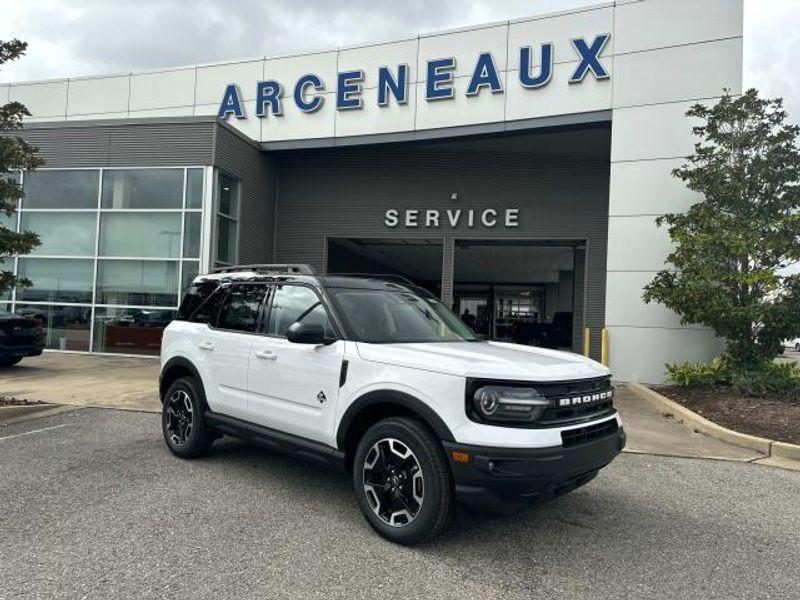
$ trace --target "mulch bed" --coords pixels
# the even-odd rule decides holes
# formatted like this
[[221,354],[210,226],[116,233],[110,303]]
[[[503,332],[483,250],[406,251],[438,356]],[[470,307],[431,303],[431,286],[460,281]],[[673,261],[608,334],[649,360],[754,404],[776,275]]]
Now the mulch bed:
[[654,389],[665,396],[683,405],[713,422],[732,430],[779,441],[800,444],[800,401],[776,398],[760,398],[740,396],[726,388],[689,388],[666,386]]
[[5,406],[19,406],[34,405],[43,404],[43,402],[37,401],[32,401],[19,398],[9,397],[0,396],[0,407]]

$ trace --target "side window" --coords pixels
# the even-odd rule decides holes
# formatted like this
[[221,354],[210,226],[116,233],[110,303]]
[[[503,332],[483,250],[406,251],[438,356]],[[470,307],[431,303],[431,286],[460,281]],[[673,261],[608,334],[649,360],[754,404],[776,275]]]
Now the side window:
[[217,327],[224,329],[246,332],[255,332],[260,310],[267,288],[263,285],[234,285],[224,302],[218,317]]
[[190,319],[195,311],[214,293],[219,286],[219,281],[210,280],[202,281],[202,280],[190,285],[185,294],[178,311],[177,319],[186,321]]
[[268,334],[285,337],[288,329],[294,322],[300,320],[306,323],[318,323],[323,326],[328,336],[333,337],[334,334],[324,307],[318,295],[308,287],[292,285],[280,285],[275,290],[269,317],[267,329]]
[[190,317],[188,321],[199,323],[213,324],[222,304],[226,297],[228,292],[228,286],[219,287],[203,302],[196,309]]

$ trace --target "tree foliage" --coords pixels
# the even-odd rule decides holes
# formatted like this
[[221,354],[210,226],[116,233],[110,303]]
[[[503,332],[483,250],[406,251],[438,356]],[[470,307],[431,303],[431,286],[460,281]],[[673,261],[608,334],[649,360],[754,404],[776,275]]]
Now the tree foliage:
[[666,265],[645,288],[643,300],[660,302],[680,315],[684,324],[701,324],[709,327],[726,340],[726,360],[733,372],[765,372],[784,339],[796,337],[800,330],[800,275],[787,273],[786,268],[800,260],[800,153],[797,146],[798,126],[789,124],[780,99],[762,99],[756,90],[751,89],[737,98],[727,93],[714,106],[694,105],[686,114],[701,121],[692,131],[700,138],[687,162],[672,172],[690,188],[703,195],[704,200],[692,206],[684,213],[667,214],[657,219],[658,226],[667,225],[674,248],[667,258]]
[[[42,163],[37,154],[37,148],[27,143],[21,137],[13,134],[22,128],[22,118],[31,115],[24,105],[18,102],[10,102],[0,107],[0,294],[16,285],[30,285],[29,281],[14,276],[10,258],[19,255],[26,254],[39,244],[39,236],[31,232],[17,233],[8,227],[9,220],[23,194],[22,189],[14,175],[20,171],[34,169]],[[0,41],[0,65],[18,58],[24,54],[28,44],[15,39],[10,41]]]

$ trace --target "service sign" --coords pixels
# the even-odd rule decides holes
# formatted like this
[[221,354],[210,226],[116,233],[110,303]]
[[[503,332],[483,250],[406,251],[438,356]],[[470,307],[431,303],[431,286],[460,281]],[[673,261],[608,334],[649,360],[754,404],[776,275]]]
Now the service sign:
[[[291,101],[304,113],[313,113],[323,106],[328,83],[315,73],[306,73],[293,82],[289,101],[285,83],[272,79],[256,82],[255,116],[261,118],[269,116],[280,117],[284,114],[284,102]],[[518,53],[518,84],[525,88],[535,90],[552,84],[554,64],[554,44],[544,42],[536,50],[531,46],[520,47]],[[568,81],[569,85],[580,84],[589,74],[598,80],[609,79],[610,75],[599,56],[610,39],[610,34],[598,34],[593,39],[577,38],[571,41],[571,51],[577,64]],[[425,101],[444,101],[454,98],[457,90],[454,79],[456,59],[451,56],[427,60]],[[377,106],[386,107],[392,102],[402,105],[409,101],[409,65],[400,64],[393,67],[379,67],[377,74]],[[482,93],[500,94],[504,92],[499,72],[491,53],[483,52],[478,55],[466,89],[462,92],[467,96],[477,96]],[[335,84],[336,109],[341,111],[363,109],[362,89],[366,73],[362,69],[338,72]],[[219,119],[234,116],[239,119],[247,119],[242,92],[235,82],[226,86],[218,113]]]

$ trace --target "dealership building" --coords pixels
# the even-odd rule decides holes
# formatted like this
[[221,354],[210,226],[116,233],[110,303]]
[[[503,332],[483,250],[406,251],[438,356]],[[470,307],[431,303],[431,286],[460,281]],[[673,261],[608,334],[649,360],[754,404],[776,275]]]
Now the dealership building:
[[0,85],[0,102],[21,101],[32,112],[22,136],[38,146],[46,164],[35,172],[20,174],[26,195],[16,215],[1,218],[6,226],[40,233],[42,245],[7,266],[35,284],[0,298],[0,308],[41,317],[48,329],[48,348],[65,351],[158,354],[162,328],[175,314],[182,290],[195,274],[235,263],[309,263],[320,273],[387,273],[403,275],[437,294],[489,339],[525,341],[545,330],[551,344],[606,359],[620,380],[662,381],[666,362],[705,359],[721,351],[721,342],[703,326],[684,326],[673,312],[641,301],[642,289],[663,266],[671,245],[666,231],[655,226],[657,215],[683,210],[701,199],[670,174],[693,149],[692,121],[684,114],[693,103],[713,103],[726,89],[742,91],[743,0],[619,0],[591,7],[353,47],[145,72]]

